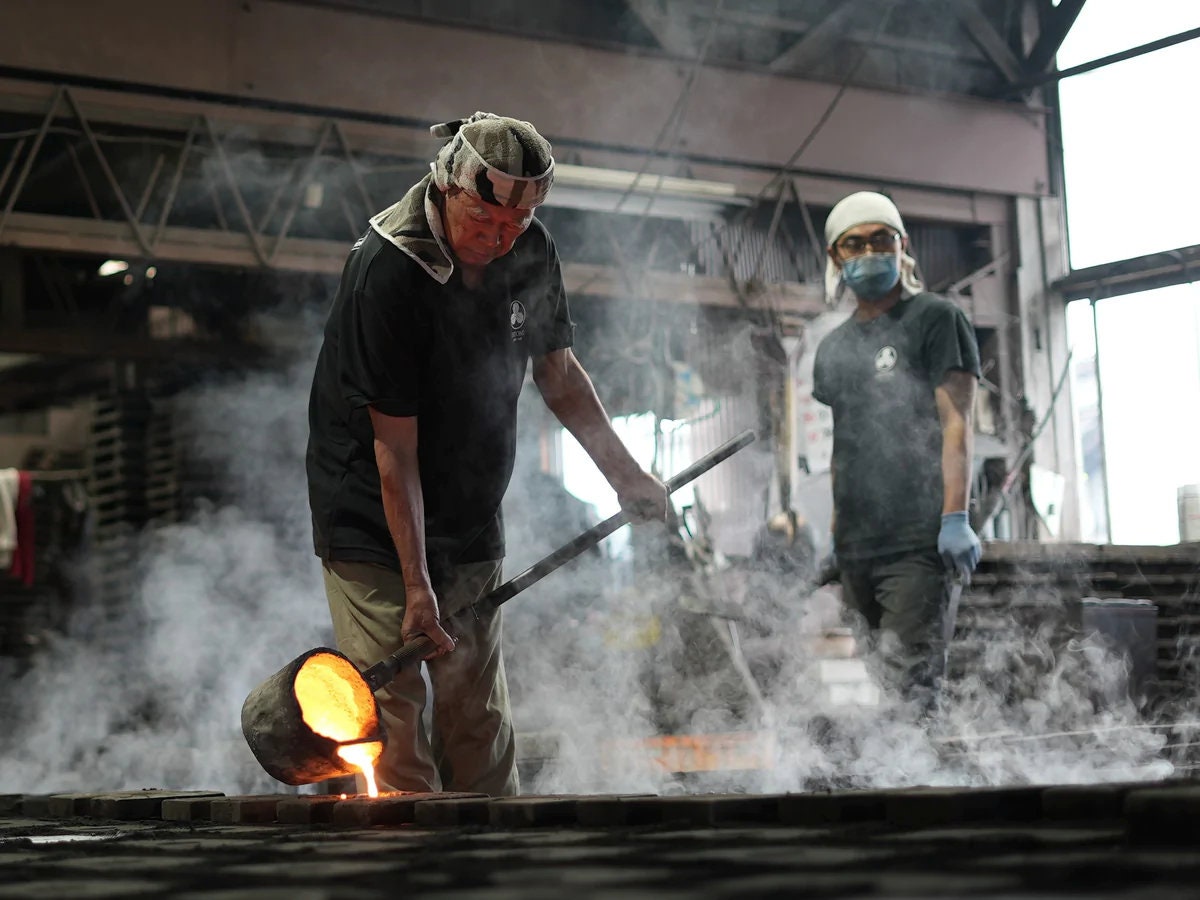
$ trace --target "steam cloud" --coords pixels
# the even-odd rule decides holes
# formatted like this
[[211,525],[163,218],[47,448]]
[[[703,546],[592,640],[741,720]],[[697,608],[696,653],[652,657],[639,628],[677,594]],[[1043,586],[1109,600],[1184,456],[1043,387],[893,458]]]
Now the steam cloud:
[[68,630],[6,691],[8,728],[0,762],[0,789],[30,792],[118,790],[151,787],[220,789],[228,793],[273,792],[282,788],[258,767],[240,734],[240,705],[255,686],[305,649],[331,642],[318,562],[313,555],[302,458],[307,435],[306,404],[313,356],[284,370],[196,390],[182,398],[178,410],[189,453],[215,467],[222,480],[222,495],[238,499],[198,510],[188,521],[160,528],[143,536],[138,566],[127,574],[134,588],[132,602],[117,612],[84,604]]
[[[727,584],[669,560],[662,535],[642,528],[633,536],[639,559],[633,572],[596,555],[580,559],[505,607],[507,663],[523,753],[546,759],[524,786],[525,792],[679,792],[693,790],[799,790],[817,787],[1107,781],[1169,775],[1160,733],[1140,727],[1133,705],[1118,695],[1124,664],[1090,641],[1061,644],[1050,627],[1012,624],[965,660],[942,728],[931,734],[912,725],[892,697],[875,707],[835,705],[809,648],[820,632],[838,623],[838,602],[828,591],[808,595],[793,578],[757,571],[738,597],[727,593]],[[0,790],[39,792],[113,790],[146,787],[206,788],[241,794],[282,790],[254,762],[239,732],[239,711],[246,694],[295,655],[331,640],[317,561],[313,556],[303,467],[307,398],[315,347],[283,369],[193,391],[179,404],[190,453],[217,467],[227,500],[146,535],[135,572],[135,602],[115,614],[85,606],[69,631],[7,691]],[[681,778],[665,773],[635,749],[637,741],[661,733],[724,732],[767,727],[775,734],[779,761],[773,769]],[[507,505],[511,575],[568,536],[546,528],[545,509],[518,499],[537,496],[538,476],[524,459]],[[694,610],[717,609],[739,616],[740,637],[758,695],[725,665],[729,621]],[[1054,609],[1059,597],[1041,596],[1042,608]],[[1021,740],[1055,731],[1057,738]]]

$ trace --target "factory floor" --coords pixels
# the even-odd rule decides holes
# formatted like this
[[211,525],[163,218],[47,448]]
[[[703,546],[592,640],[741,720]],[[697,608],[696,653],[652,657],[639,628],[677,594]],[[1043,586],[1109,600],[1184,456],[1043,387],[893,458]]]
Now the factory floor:
[[1200,874],[1200,781],[1114,785],[842,792],[770,796],[616,797],[534,797],[497,800],[471,796],[407,795],[372,800],[285,796],[230,798],[201,793],[133,792],[106,795],[0,796],[0,898],[67,898],[179,897],[189,900],[318,900],[420,897],[540,900],[544,898],[942,897],[1011,898],[1065,896],[1195,898]]

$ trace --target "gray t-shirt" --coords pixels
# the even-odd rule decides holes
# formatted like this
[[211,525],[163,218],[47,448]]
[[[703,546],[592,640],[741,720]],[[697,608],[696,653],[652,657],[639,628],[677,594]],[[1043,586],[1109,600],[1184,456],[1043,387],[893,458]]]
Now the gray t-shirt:
[[959,307],[933,294],[923,293],[899,303],[884,315],[864,323],[851,317],[827,335],[818,347],[814,367],[814,398],[832,408],[834,423],[833,467],[836,520],[835,546],[840,560],[851,561],[936,548],[943,502],[942,438],[934,391],[952,369],[980,375],[979,352],[973,328]]

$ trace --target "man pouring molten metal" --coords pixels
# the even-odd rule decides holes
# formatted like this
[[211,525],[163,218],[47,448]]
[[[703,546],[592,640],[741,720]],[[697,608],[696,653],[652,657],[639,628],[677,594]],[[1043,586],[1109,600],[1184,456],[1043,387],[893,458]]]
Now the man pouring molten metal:
[[408,668],[377,694],[388,743],[376,770],[381,790],[456,790],[508,796],[518,792],[514,737],[502,656],[500,611],[448,620],[500,583],[504,541],[500,506],[514,467],[517,400],[531,359],[534,382],[557,419],[576,437],[617,493],[622,506],[636,521],[665,520],[668,493],[662,482],[642,470],[614,432],[589,378],[572,352],[572,325],[554,240],[533,214],[551,188],[554,166],[550,144],[527,122],[481,113],[430,129],[445,140],[428,174],[397,203],[376,215],[349,254],[327,323],[310,395],[307,470],[315,543],[339,650],[363,669],[418,635],[427,635],[438,647],[426,663],[433,694],[431,735],[422,724],[427,688],[418,668]]

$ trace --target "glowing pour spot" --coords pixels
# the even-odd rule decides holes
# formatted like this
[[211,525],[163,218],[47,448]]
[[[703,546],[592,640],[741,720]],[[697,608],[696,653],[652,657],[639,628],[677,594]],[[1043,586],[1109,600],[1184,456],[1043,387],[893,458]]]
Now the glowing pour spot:
[[[305,661],[295,676],[293,688],[304,722],[314,733],[340,743],[359,741],[374,736],[379,728],[372,693],[356,669],[347,661],[339,657],[323,653],[314,655]],[[383,750],[382,742],[368,741],[338,748],[338,756],[362,770],[367,781],[369,796],[378,796],[373,767]]]
[[384,748],[380,742],[362,743],[339,748],[338,753],[343,759],[360,768],[367,782],[367,792],[369,797],[378,797],[379,793],[374,775],[374,764]]

